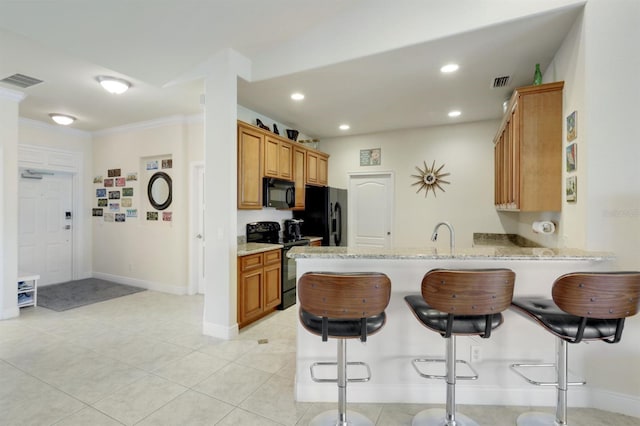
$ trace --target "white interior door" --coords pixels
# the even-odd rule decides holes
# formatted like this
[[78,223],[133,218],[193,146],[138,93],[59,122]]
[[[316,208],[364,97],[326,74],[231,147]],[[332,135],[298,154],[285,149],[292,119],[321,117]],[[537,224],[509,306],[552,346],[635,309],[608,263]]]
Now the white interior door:
[[349,216],[348,225],[349,233],[348,240],[350,246],[359,247],[371,247],[390,248],[392,244],[394,185],[393,173],[389,172],[368,174],[355,173],[349,175]]
[[72,175],[64,173],[57,173],[53,175],[43,175],[42,179],[31,179],[20,177],[19,183],[18,258],[19,270],[39,274],[40,278],[39,284],[44,285],[69,281],[72,279],[72,239],[73,234],[72,217],[73,206],[72,185]]
[[205,251],[206,247],[204,223],[205,213],[205,173],[204,164],[199,163],[192,166],[191,199],[191,251],[190,262],[191,288],[201,294],[204,294],[205,274]]

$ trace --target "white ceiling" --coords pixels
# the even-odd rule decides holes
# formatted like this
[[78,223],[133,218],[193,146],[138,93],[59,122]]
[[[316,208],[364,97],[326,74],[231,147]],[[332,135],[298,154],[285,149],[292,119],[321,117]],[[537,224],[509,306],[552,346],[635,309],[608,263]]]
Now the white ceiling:
[[[345,122],[351,125],[350,135],[451,123],[447,113],[451,108],[463,111],[457,122],[499,118],[502,104],[515,87],[530,84],[536,62],[545,70],[581,10],[585,0],[450,0],[446,6],[435,0],[238,0],[113,0],[105,3],[101,0],[0,0],[0,80],[18,72],[45,81],[24,90],[1,82],[0,87],[23,91],[27,96],[20,106],[21,117],[47,122],[49,112],[67,113],[79,118],[71,127],[89,132],[176,115],[200,114],[203,79],[185,79],[217,52],[230,47],[252,61],[252,83],[239,78],[238,103],[315,138],[339,136],[338,124]],[[134,86],[122,96],[109,95],[95,81],[97,75],[112,75],[130,80]],[[441,75],[439,67],[449,61],[459,62],[461,69],[453,75]],[[512,75],[512,83],[506,88],[490,89],[494,77]],[[296,103],[288,98],[295,89],[306,94],[306,100]]]

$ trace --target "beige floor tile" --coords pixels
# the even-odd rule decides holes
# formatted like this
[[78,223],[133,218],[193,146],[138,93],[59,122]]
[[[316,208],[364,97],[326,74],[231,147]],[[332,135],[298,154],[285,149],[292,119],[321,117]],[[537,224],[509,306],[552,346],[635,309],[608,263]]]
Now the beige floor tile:
[[133,425],[151,414],[162,407],[170,401],[186,391],[185,387],[181,386],[162,378],[155,376],[146,376],[93,405],[96,409],[126,425]]
[[91,407],[87,407],[67,417],[56,423],[54,426],[121,426],[121,423],[99,411]]
[[192,387],[201,382],[217,371],[229,364],[229,360],[206,354],[196,351],[181,358],[166,364],[154,371],[153,373],[187,387]]
[[304,414],[308,408],[308,404],[295,402],[293,396],[293,381],[277,376],[272,376],[269,380],[260,387],[239,405],[241,408],[285,425],[295,425]]
[[167,404],[137,424],[143,426],[172,426],[183,425],[196,426],[215,425],[235,408],[232,406],[216,399],[200,393],[192,391],[187,391],[171,401]]
[[271,377],[271,374],[249,367],[239,365],[234,363],[230,363],[193,388],[193,389],[223,401],[234,405],[238,405],[253,393],[259,387]]
[[233,361],[257,348],[259,342],[252,340],[230,340],[219,343],[205,346],[199,349],[199,351],[205,353],[229,360]]
[[280,426],[283,424],[281,423],[274,422],[266,418],[239,408],[236,408],[221,421],[216,426]]

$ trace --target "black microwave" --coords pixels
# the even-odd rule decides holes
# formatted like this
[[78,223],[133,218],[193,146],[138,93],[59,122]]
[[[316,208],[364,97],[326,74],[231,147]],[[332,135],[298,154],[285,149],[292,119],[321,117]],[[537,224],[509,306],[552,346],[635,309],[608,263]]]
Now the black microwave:
[[268,207],[272,207],[280,209],[284,209],[293,208],[295,204],[295,185],[293,182],[280,179],[270,178],[263,178],[263,206]]

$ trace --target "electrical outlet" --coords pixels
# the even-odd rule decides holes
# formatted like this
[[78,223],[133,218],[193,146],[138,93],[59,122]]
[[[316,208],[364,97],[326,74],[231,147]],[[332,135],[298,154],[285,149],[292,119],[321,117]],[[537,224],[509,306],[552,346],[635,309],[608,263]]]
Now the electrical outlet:
[[482,360],[482,353],[481,346],[476,345],[472,345],[471,347],[470,345],[470,362],[473,363],[481,362]]

